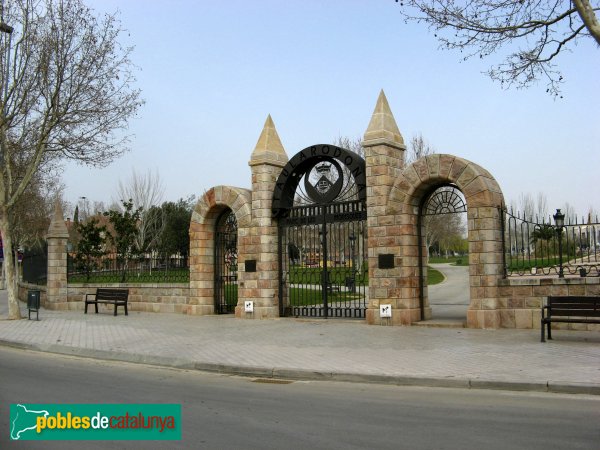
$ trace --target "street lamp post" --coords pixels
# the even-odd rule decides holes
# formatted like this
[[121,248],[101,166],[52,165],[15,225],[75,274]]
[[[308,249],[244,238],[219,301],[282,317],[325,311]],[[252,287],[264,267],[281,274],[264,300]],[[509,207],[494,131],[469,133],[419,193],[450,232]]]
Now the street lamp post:
[[[6,116],[7,112],[8,88],[8,81],[10,66],[10,62],[11,40],[13,31],[13,27],[10,26],[4,22],[5,21],[0,20],[0,32],[8,34],[7,58],[6,67],[6,73],[4,79],[4,90],[2,93],[3,97],[3,107],[1,113]],[[0,165],[4,165],[4,153],[2,149],[0,149]],[[3,119],[3,125],[4,123],[4,117]]]
[[562,233],[564,225],[564,220],[565,216],[558,208],[553,216],[555,223],[556,231],[558,239],[559,247],[559,278],[564,278],[563,264],[562,259]]
[[[12,34],[13,28],[8,25],[2,21],[0,21],[0,32],[8,34],[10,39]],[[0,262],[0,269],[1,267],[0,276],[0,289],[4,289],[5,279],[5,266],[2,259]],[[4,154],[2,149],[0,149],[0,165],[4,166]],[[4,92],[5,99],[7,95],[7,90],[8,84],[7,79],[5,79],[6,86]],[[6,105],[3,105],[2,114],[6,114]],[[10,44],[7,53],[8,57],[10,57]],[[8,65],[7,63],[6,77],[9,73]],[[1,242],[1,236],[0,238],[0,244]]]
[[82,207],[81,216],[80,220],[86,223],[88,214],[87,201],[87,197],[83,196],[79,197],[79,199],[80,200],[81,200]]
[[[0,32],[8,34],[9,43],[7,47],[7,53],[6,74],[4,90],[4,101],[8,100],[7,99],[8,93],[8,81],[10,62],[11,40],[13,31],[13,27],[10,26],[4,22],[0,20]],[[6,104],[5,107],[6,109]]]

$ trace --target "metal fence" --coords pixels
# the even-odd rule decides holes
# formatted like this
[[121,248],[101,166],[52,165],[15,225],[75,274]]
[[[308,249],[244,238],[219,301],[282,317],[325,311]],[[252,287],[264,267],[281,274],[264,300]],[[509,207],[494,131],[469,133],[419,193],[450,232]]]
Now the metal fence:
[[44,249],[26,250],[22,256],[22,279],[26,282],[39,285],[45,285],[47,281],[47,247],[43,248]]
[[590,276],[600,276],[600,224],[597,218],[578,221],[577,219],[570,221],[566,218],[564,224],[557,223],[550,218],[539,220],[502,209],[504,231],[504,258],[505,276],[533,276],[556,275],[560,277],[565,275]]
[[72,255],[68,255],[68,283],[182,283],[189,282],[189,268],[187,255],[173,255],[166,257],[154,256],[137,256],[126,259],[122,258],[115,254],[95,258],[77,259]]

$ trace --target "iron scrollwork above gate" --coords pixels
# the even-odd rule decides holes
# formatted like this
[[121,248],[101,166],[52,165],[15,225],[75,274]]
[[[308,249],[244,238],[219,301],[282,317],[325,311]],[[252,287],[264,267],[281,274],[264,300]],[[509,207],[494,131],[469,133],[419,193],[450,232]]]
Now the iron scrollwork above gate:
[[467,212],[467,208],[461,191],[456,187],[452,185],[448,185],[437,189],[427,198],[422,210],[424,216],[444,214],[450,214]]
[[328,204],[352,201],[366,202],[366,173],[364,160],[358,155],[348,150],[332,145],[315,145],[304,149],[298,153],[286,164],[277,180],[273,196],[272,213],[274,217],[286,217],[290,209],[295,206],[324,205]]

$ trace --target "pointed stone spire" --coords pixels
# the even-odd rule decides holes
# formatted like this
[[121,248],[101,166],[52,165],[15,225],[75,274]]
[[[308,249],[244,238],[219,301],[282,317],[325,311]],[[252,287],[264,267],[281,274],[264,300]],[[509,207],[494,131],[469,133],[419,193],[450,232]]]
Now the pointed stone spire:
[[61,205],[59,200],[57,199],[55,203],[55,210],[48,231],[48,238],[68,238],[69,234],[63,217],[63,213]]
[[379,95],[375,109],[364,137],[363,146],[371,146],[384,144],[404,150],[406,147],[402,136],[397,125],[384,92],[382,89]]
[[272,119],[270,115],[268,115],[264,126],[250,160],[249,165],[254,166],[260,164],[266,164],[275,165],[283,168],[289,159],[281,142]]

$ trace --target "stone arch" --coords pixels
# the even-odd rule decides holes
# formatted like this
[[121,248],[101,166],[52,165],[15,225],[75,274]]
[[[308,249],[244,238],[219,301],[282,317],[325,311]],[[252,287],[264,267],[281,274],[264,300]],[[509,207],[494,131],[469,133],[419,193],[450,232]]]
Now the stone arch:
[[190,236],[190,290],[187,314],[203,315],[214,314],[214,251],[215,247],[214,240],[216,222],[221,213],[228,208],[234,212],[238,225],[238,243],[242,241],[240,237],[246,233],[251,221],[251,190],[228,186],[216,186],[205,192],[203,196],[199,199],[193,211],[189,230]]
[[[401,238],[400,254],[403,265],[403,276],[410,278],[403,283],[411,288],[404,291],[399,307],[410,310],[408,322],[419,320],[421,313],[419,275],[419,253],[418,234],[419,217],[421,205],[430,193],[438,187],[450,184],[454,185],[464,194],[467,207],[469,254],[469,264],[470,304],[467,314],[467,326],[475,328],[499,328],[500,318],[498,300],[498,281],[503,275],[502,235],[501,218],[499,207],[504,204],[503,194],[497,182],[489,172],[477,164],[452,155],[442,154],[434,154],[420,159],[403,169],[390,191],[388,205],[388,214],[399,214],[399,219],[403,232]],[[430,309],[424,313],[426,318],[430,313]]]

